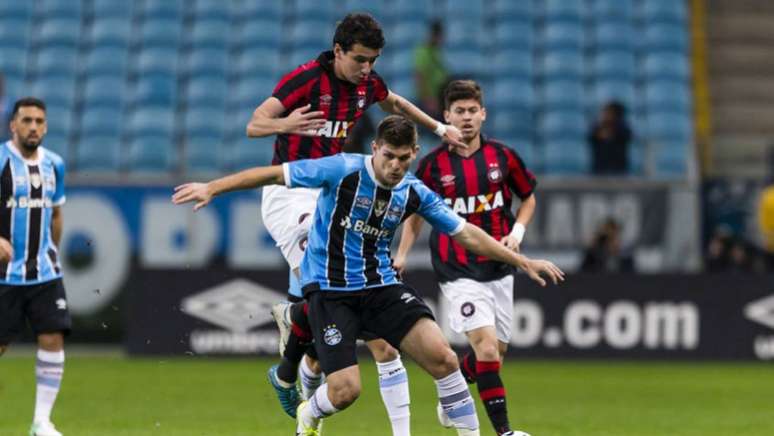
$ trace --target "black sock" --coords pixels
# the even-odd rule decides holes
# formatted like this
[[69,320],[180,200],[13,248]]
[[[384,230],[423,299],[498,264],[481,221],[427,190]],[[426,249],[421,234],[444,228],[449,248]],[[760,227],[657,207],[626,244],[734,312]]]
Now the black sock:
[[505,391],[499,372],[500,368],[500,361],[486,362],[477,361],[476,366],[477,383],[480,397],[485,407],[488,416],[494,428],[498,435],[511,431],[507,414]]
[[294,384],[297,379],[298,367],[303,356],[310,347],[312,341],[312,337],[307,315],[308,310],[306,303],[296,303],[290,306],[290,315],[292,326],[286,347],[277,371],[278,377],[283,381]]
[[459,363],[460,369],[465,379],[468,384],[472,384],[476,383],[476,362],[475,353],[469,352],[462,356]]

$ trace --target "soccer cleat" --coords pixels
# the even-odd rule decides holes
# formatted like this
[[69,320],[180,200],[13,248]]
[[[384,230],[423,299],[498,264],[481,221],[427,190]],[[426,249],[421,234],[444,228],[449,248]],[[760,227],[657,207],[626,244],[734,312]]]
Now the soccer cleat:
[[279,355],[283,357],[285,348],[288,342],[292,327],[292,323],[290,319],[290,309],[291,303],[285,301],[285,302],[276,303],[272,306],[271,313],[278,327],[280,335],[279,340]]
[[321,436],[321,428],[322,420],[317,418],[311,418],[309,422],[304,422],[302,410],[311,406],[308,401],[303,401],[298,407],[296,415],[297,415],[297,425],[296,436]]
[[444,411],[440,403],[437,403],[437,415],[439,422],[442,426],[446,428],[450,428],[454,427],[454,424],[448,416]]
[[62,436],[62,433],[58,432],[51,421],[40,421],[38,422],[34,422],[31,427],[29,432],[29,436]]
[[296,418],[296,411],[300,401],[300,396],[295,383],[292,387],[286,388],[280,385],[277,373],[278,365],[273,365],[268,372],[268,378],[277,395],[282,408],[291,418]]
[[505,433],[504,433],[500,436],[530,436],[529,434],[524,432],[518,431],[510,431]]

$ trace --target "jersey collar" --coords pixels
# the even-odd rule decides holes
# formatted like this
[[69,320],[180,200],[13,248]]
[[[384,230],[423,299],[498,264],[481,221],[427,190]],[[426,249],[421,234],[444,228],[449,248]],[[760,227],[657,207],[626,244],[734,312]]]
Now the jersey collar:
[[389,190],[393,190],[398,188],[405,183],[406,178],[405,174],[401,181],[397,184],[395,186],[391,187],[386,186],[379,182],[375,175],[373,164],[373,155],[365,155],[365,165],[367,173],[374,183],[378,186],[384,189]]
[[28,159],[21,155],[21,154],[14,145],[10,139],[4,144],[10,151],[20,159],[26,163],[32,165],[38,165],[42,162],[44,154],[44,148],[41,146],[38,147],[37,152],[37,157],[34,159]]

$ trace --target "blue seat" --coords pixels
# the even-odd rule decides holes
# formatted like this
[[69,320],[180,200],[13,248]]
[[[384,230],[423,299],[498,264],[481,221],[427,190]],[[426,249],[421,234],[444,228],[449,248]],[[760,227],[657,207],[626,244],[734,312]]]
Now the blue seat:
[[46,119],[48,132],[57,135],[62,135],[68,137],[72,133],[73,117],[72,105],[63,105],[53,101],[49,105],[47,100],[43,100],[47,102]]
[[210,49],[194,50],[189,56],[187,62],[187,67],[188,73],[192,78],[199,77],[226,77],[228,73],[230,65],[228,52],[224,50]]
[[634,34],[632,26],[628,23],[624,22],[607,22],[598,24],[593,28],[593,38],[596,50],[627,50],[631,51],[634,46]]
[[463,0],[447,0],[445,3],[445,7],[442,13],[442,16],[447,17],[463,17],[472,20],[481,20],[484,14],[484,2]]
[[395,78],[389,83],[390,91],[395,93],[411,101],[416,101],[416,89],[415,82],[413,78],[409,76],[404,76]]
[[40,0],[39,9],[47,19],[55,19],[62,18],[67,19],[80,20],[82,12],[81,3],[80,1],[63,0]]
[[113,19],[130,19],[132,14],[132,5],[137,3],[131,2],[127,2],[112,0],[93,0],[92,4],[94,19],[104,19],[108,18]]
[[525,21],[526,22],[500,23],[494,27],[492,38],[494,38],[494,47],[499,49],[522,50],[532,50],[533,46],[533,27],[531,22]]
[[581,110],[586,99],[582,82],[578,80],[553,80],[544,82],[542,89],[542,105],[544,110],[568,109],[575,110]]
[[316,47],[329,47],[333,38],[333,30],[328,23],[317,19],[310,19],[306,20],[300,20],[295,23],[286,34],[286,43],[295,48],[305,47],[309,46]]
[[290,54],[289,58],[286,57],[286,63],[282,69],[289,72],[291,70],[297,67],[315,59],[319,56],[320,52],[328,48],[321,45],[317,47],[301,47],[293,49]]
[[687,174],[688,163],[690,159],[690,143],[682,141],[664,141],[654,144],[655,152],[655,171],[657,176],[668,177],[683,177]]
[[56,131],[49,130],[44,139],[42,145],[47,149],[52,151],[62,157],[66,162],[69,158],[69,146],[70,142],[69,135]]
[[644,62],[644,72],[648,80],[686,80],[689,75],[689,70],[688,61],[686,55],[675,53],[670,53],[655,53],[647,55]]
[[551,22],[543,26],[541,42],[544,49],[549,50],[561,49],[574,50],[581,50],[584,44],[585,35],[583,27],[580,22]]
[[177,150],[171,141],[171,137],[163,135],[150,135],[134,139],[129,143],[128,170],[133,173],[149,174],[157,173],[162,174],[170,172],[175,169],[178,161],[177,156]]
[[687,21],[687,17],[686,2],[682,1],[666,0],[648,0],[643,2],[642,7],[642,18],[645,23],[673,23],[685,25]]
[[401,50],[406,49],[412,49],[416,46],[421,44],[427,39],[428,27],[424,21],[412,20],[405,20],[396,22],[389,32],[389,36],[390,40],[388,48]]
[[514,77],[531,78],[534,70],[532,51],[528,50],[516,50],[500,50],[494,53],[493,57],[488,60],[487,68],[495,77],[506,75]]
[[177,81],[175,76],[166,77],[156,76],[158,77],[141,78],[137,83],[134,96],[134,105],[150,107],[172,107],[176,104],[177,92]]
[[27,60],[27,51],[20,47],[4,47],[0,49],[0,71],[6,75],[20,76],[24,76],[26,70]]
[[96,19],[93,24],[91,32],[91,38],[93,45],[108,48],[125,48],[129,45],[131,29],[131,21],[121,18],[113,18],[109,19]]
[[692,136],[692,132],[691,121],[687,114],[682,114],[671,112],[662,111],[647,115],[647,131],[648,137],[654,140],[660,140],[688,142]]
[[229,94],[229,88],[225,79],[209,78],[205,77],[190,80],[188,84],[186,95],[186,101],[189,108],[194,107],[208,107],[221,108],[225,107],[226,98]]
[[104,135],[120,135],[123,123],[121,107],[108,108],[96,106],[86,106],[81,117],[81,137],[86,137]]
[[220,110],[214,110],[210,108],[202,108],[190,109],[185,113],[184,121],[185,129],[187,137],[195,137],[210,134],[214,134],[221,138],[224,132],[224,123],[225,113]]
[[681,82],[667,81],[658,81],[656,82],[649,82],[645,88],[645,95],[646,105],[648,112],[663,110],[670,110],[683,112],[687,113],[691,104],[689,91],[686,84]]
[[97,171],[114,172],[120,168],[121,156],[121,144],[120,137],[116,134],[102,134],[100,135],[82,135],[80,141],[75,148],[75,166],[78,171]]
[[459,50],[444,50],[444,57],[448,68],[453,74],[468,75],[472,78],[476,78],[481,75],[484,69],[484,55],[481,50],[475,49],[461,49]]
[[498,21],[509,22],[531,22],[535,12],[533,6],[533,2],[527,1],[499,0],[494,0],[489,6],[493,18]]
[[67,48],[61,47],[59,48],[49,48],[43,49],[38,52],[38,56],[36,64],[36,71],[39,76],[54,77],[70,77],[74,76],[76,71],[77,51],[73,48]]
[[139,40],[144,48],[154,48],[159,47],[176,50],[180,43],[181,27],[181,21],[172,19],[154,19],[152,20],[146,20],[141,26],[138,42]]
[[416,19],[424,21],[429,18],[434,10],[433,0],[395,0],[390,3],[389,9],[392,13],[394,21],[399,21],[407,19]]
[[487,93],[486,104],[497,110],[501,108],[509,109],[518,108],[524,108],[529,109],[533,107],[535,98],[534,93],[534,88],[531,82],[527,80],[514,78],[512,79],[500,79],[495,81],[492,86],[490,93]]
[[502,108],[492,107],[492,110],[488,112],[488,116],[491,117],[491,123],[494,133],[497,137],[532,137],[534,133],[534,118],[532,110],[528,108]]
[[276,20],[261,19],[252,20],[244,24],[240,37],[241,43],[244,49],[260,47],[275,49],[280,46],[281,37],[284,33],[281,22]]
[[677,24],[653,24],[645,27],[645,36],[644,40],[645,48],[650,51],[665,50],[686,53],[688,48],[687,33],[685,26]]
[[271,137],[266,137],[262,138],[244,138],[235,143],[231,155],[231,167],[235,170],[239,170],[261,165],[267,165],[271,163],[274,152],[273,144],[275,139]]
[[142,12],[143,16],[146,20],[150,18],[159,19],[180,20],[182,17],[183,2],[180,0],[146,0],[142,5]]
[[269,75],[274,76],[279,74],[280,70],[280,54],[278,50],[274,48],[255,47],[243,51],[239,58],[237,59],[235,72],[242,77],[256,75]]
[[221,139],[214,136],[204,136],[200,137],[188,138],[185,143],[185,167],[188,172],[215,172],[220,171],[223,165],[225,151]]
[[158,135],[166,135],[171,137],[174,131],[175,125],[175,116],[174,109],[170,108],[153,108],[141,107],[129,115],[127,125],[128,131],[132,137],[138,137]]
[[545,54],[540,61],[541,65],[541,73],[545,79],[578,78],[583,75],[584,61],[583,57],[579,51],[550,51]]
[[4,1],[0,3],[0,17],[7,19],[28,20],[32,14],[32,2],[8,1]]
[[64,106],[71,107],[74,101],[75,89],[73,78],[41,78],[34,83],[31,89],[31,95],[44,100],[48,106]]
[[386,7],[380,2],[376,2],[369,0],[346,0],[344,10],[351,12],[363,12],[371,14],[373,16],[378,20],[385,15]]
[[593,76],[598,79],[616,79],[629,81],[634,79],[637,70],[634,52],[629,51],[605,51],[597,53],[592,62],[592,70]]
[[117,77],[122,77],[126,74],[127,66],[127,52],[113,48],[105,47],[100,47],[92,51],[87,55],[84,70],[87,75],[92,76],[101,76],[103,75]]
[[81,26],[80,20],[62,19],[51,19],[42,23],[38,37],[38,42],[41,46],[48,47],[64,47],[75,48],[79,41],[79,37]]
[[175,51],[158,47],[156,48],[149,48],[140,52],[137,58],[135,68],[136,73],[142,76],[150,76],[154,75],[173,76],[177,75],[178,67],[178,59]]
[[591,102],[598,108],[607,103],[613,101],[618,101],[626,106],[627,108],[632,109],[638,100],[635,95],[635,91],[633,82],[628,80],[599,80],[592,86],[592,95]]
[[218,0],[197,0],[193,6],[193,14],[196,20],[199,22],[203,20],[227,23],[231,21],[231,15],[229,9],[229,2],[225,2]]
[[12,19],[10,20],[5,17],[0,18],[0,47],[16,47],[23,48],[28,46],[29,38],[26,25],[26,21]]
[[270,97],[276,84],[274,80],[270,77],[266,77],[256,76],[239,82],[232,90],[232,94],[236,101],[240,105],[251,105],[253,109],[265,99]]
[[589,152],[584,141],[577,139],[565,139],[561,140],[553,140],[545,142],[543,149],[544,153],[543,160],[543,169],[546,173],[558,175],[582,175],[588,173],[590,168],[590,159]]
[[190,34],[189,42],[191,47],[195,49],[218,49],[225,50],[228,46],[228,39],[230,27],[228,22],[210,21],[199,21],[194,26],[193,30]]
[[291,3],[287,2],[259,1],[251,1],[242,3],[233,3],[232,15],[247,18],[245,25],[251,25],[256,20],[264,20],[280,22],[286,13],[285,8]]
[[612,19],[628,21],[632,18],[633,12],[633,0],[594,0],[592,3],[593,16],[597,19]]
[[93,77],[89,77],[83,90],[83,100],[85,108],[97,106],[101,107],[105,106],[110,107],[120,107],[123,101],[125,83],[123,78],[112,76],[97,76]]
[[549,21],[564,20],[578,21],[583,17],[586,6],[585,2],[582,0],[543,0],[543,8],[544,19]]
[[585,118],[581,110],[550,110],[543,113],[538,126],[541,137],[547,142],[566,139],[577,140],[584,138],[588,127]]
[[333,11],[338,11],[340,9],[333,0],[296,0],[295,5],[295,13],[296,19],[305,20],[309,19],[314,20],[319,20],[328,22],[332,21],[333,15]]

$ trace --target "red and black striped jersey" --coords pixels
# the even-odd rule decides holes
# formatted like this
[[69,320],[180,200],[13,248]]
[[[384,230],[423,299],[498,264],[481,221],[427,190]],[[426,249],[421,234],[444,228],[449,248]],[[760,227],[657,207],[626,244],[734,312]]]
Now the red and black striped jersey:
[[279,134],[275,139],[273,165],[296,160],[323,157],[339,153],[354,125],[368,107],[387,98],[388,89],[383,79],[374,70],[357,85],[337,78],[333,70],[333,51],[327,51],[320,54],[318,58],[300,66],[282,78],[273,92],[273,97],[279,99],[285,109],[283,118],[299,107],[311,104],[310,111],[322,111],[327,121],[324,127],[318,130],[316,136],[305,136],[293,134]]
[[[417,169],[417,177],[440,196],[455,212],[471,223],[480,227],[495,239],[499,240],[510,233],[515,219],[511,208],[514,194],[523,200],[532,195],[537,183],[536,178],[527,168],[516,151],[499,142],[489,139],[482,135],[480,148],[467,158],[450,151],[446,144],[437,147],[421,160]],[[433,267],[441,283],[461,278],[468,278],[480,281],[492,281],[509,274],[512,270],[509,266],[469,252],[447,235],[433,231],[430,238]]]

